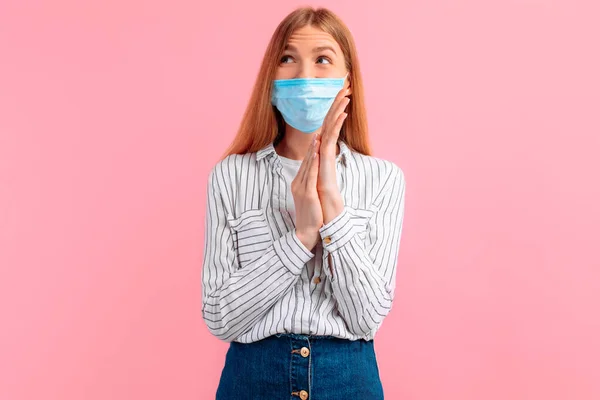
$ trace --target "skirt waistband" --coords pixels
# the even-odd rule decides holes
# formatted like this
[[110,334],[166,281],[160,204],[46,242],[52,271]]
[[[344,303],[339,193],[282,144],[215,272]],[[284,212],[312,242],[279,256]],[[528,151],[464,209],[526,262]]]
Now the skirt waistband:
[[282,334],[278,334],[272,335],[278,338],[282,337],[286,338],[303,340],[322,339],[341,339],[330,335],[310,335],[300,334],[284,333]]

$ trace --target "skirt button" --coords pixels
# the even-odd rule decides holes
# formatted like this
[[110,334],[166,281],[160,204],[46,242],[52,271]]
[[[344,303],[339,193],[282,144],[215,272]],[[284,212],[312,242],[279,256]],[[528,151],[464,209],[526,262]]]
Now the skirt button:
[[303,347],[300,352],[302,357],[304,357],[305,358],[309,356],[310,352],[308,348],[307,347]]

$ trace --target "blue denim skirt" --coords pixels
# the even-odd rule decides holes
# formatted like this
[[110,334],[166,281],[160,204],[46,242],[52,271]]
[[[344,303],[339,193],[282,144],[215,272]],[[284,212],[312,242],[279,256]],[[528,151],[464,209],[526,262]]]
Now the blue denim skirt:
[[384,398],[374,347],[374,341],[357,340],[353,341],[327,336],[320,336],[289,334],[278,334],[253,343],[245,344],[234,342],[230,343],[216,395],[216,400],[346,400],[350,398],[358,400],[379,400]]

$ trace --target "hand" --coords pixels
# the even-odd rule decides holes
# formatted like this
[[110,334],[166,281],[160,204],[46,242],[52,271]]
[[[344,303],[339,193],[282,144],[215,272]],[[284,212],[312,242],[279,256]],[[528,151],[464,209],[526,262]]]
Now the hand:
[[320,151],[319,173],[317,183],[317,191],[321,194],[331,194],[339,192],[338,188],[336,172],[336,161],[337,144],[340,131],[347,114],[344,110],[350,102],[350,98],[346,97],[349,93],[349,89],[342,88],[336,97],[323,123],[320,135],[321,142]]
[[319,231],[323,224],[323,213],[317,190],[317,183],[319,168],[319,157],[320,140],[315,136],[311,144],[295,178],[291,184],[291,190],[293,197],[296,210],[296,234],[305,247],[312,250],[316,245],[320,238]]

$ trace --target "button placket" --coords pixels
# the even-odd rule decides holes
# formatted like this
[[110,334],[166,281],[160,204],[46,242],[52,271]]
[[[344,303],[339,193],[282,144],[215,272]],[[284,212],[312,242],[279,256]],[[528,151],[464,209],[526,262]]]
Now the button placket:
[[292,338],[291,341],[291,358],[291,381],[292,396],[297,396],[301,399],[308,399],[310,390],[311,359],[310,342],[307,338],[302,339],[298,338]]

